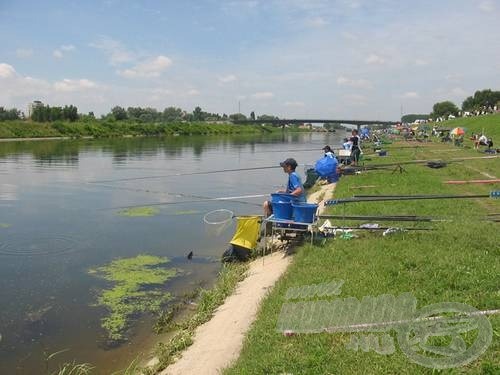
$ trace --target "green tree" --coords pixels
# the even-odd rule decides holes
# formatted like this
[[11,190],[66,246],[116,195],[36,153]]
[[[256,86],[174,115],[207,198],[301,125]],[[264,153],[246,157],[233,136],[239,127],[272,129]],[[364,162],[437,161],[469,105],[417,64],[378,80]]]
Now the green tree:
[[119,106],[116,106],[111,109],[111,111],[113,116],[115,120],[119,121],[128,119],[127,118],[127,113],[125,109]]
[[47,104],[47,106],[43,105],[37,105],[37,106],[33,108],[32,116],[31,117],[33,121],[38,122],[45,122],[49,121],[50,117],[50,108]]
[[183,119],[183,112],[181,108],[173,107],[168,107],[166,108],[165,108],[162,114],[162,117],[163,121],[170,122],[179,121]]
[[264,114],[257,117],[257,120],[266,121],[273,120],[277,120],[280,119],[276,116]]
[[63,116],[63,109],[60,107],[51,107],[50,109],[50,113],[49,120],[52,121],[57,121],[62,120]]
[[480,91],[476,91],[473,96],[466,98],[462,104],[462,109],[465,111],[475,110],[479,109],[492,107],[496,105],[500,100],[500,91],[493,91],[490,89],[485,89]]
[[420,119],[426,120],[429,119],[429,115],[427,114],[406,114],[401,117],[401,122],[406,123],[413,123],[415,120]]
[[197,106],[192,113],[193,117],[192,117],[194,121],[203,121],[205,118],[204,113],[200,107],[198,106]]
[[5,109],[4,107],[0,107],[0,121],[12,120],[16,120],[20,119],[20,111],[15,108],[9,109]]
[[255,118],[255,114],[253,110],[250,114],[250,119],[254,121],[255,121],[256,117]]
[[68,106],[66,104],[62,110],[63,119],[68,120],[72,122],[76,121],[78,118],[78,112],[77,107],[72,105]]
[[435,103],[433,107],[433,111],[431,115],[431,117],[435,118],[440,117],[446,117],[450,115],[454,115],[454,116],[458,115],[458,111],[459,111],[458,107],[453,103],[450,101],[445,101],[443,102]]
[[230,114],[229,118],[234,121],[243,121],[247,120],[246,116],[243,114],[240,113]]

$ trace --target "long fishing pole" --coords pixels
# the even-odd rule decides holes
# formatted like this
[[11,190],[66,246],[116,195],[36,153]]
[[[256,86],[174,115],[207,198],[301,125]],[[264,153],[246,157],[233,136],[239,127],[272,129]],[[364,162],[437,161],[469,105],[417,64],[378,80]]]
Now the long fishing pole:
[[426,196],[422,195],[412,196],[401,196],[383,197],[379,197],[375,196],[371,198],[367,197],[363,198],[348,198],[332,200],[325,201],[325,206],[332,205],[347,203],[364,202],[389,201],[404,201],[409,200],[432,199],[456,199],[479,198],[496,198],[500,197],[500,192],[496,192],[494,191],[489,194],[465,195],[434,195]]
[[238,199],[250,198],[265,197],[270,195],[268,194],[260,194],[256,195],[251,195],[231,197],[225,197],[207,198],[188,201],[163,202],[152,203],[133,205],[113,207],[102,208],[98,210],[109,210],[124,209],[141,207],[148,206],[161,206],[182,204],[197,203],[209,202],[220,201],[231,201],[237,203],[242,203],[261,207],[263,205],[259,203],[255,203],[240,201]]
[[359,227],[338,226],[337,226],[333,227],[327,227],[325,228],[329,229],[354,230],[379,230],[398,229],[408,231],[425,231],[436,230],[433,228],[424,228],[404,227],[379,227],[375,228]]
[[486,159],[491,159],[498,158],[498,156],[484,156],[480,157],[460,158],[454,158],[447,160],[433,160],[423,159],[406,161],[387,163],[366,165],[362,166],[352,166],[349,168],[360,169],[382,169],[379,167],[388,167],[402,165],[418,164],[431,163],[453,163],[465,161],[469,160]]
[[100,183],[115,182],[128,181],[139,180],[160,178],[185,176],[200,175],[220,173],[230,172],[249,171],[255,170],[268,169],[281,168],[281,166],[269,166],[253,167],[245,168],[229,169],[206,171],[195,172],[183,173],[178,173],[166,175],[145,176],[139,177],[134,177],[117,179],[107,180],[102,180],[88,181],[88,183]]
[[[410,222],[448,222],[453,221],[452,219],[429,217],[407,216],[367,216],[360,216],[352,215],[348,216],[344,215],[318,215],[317,218],[322,219],[337,219],[342,220],[365,221],[371,220],[376,221],[386,221],[403,222],[401,221]],[[496,217],[493,215],[488,215],[485,217],[479,218],[482,220],[496,222],[500,222],[500,217]]]
[[[135,188],[129,188],[118,186],[97,183],[93,185],[95,185],[120,190],[135,192],[143,192],[162,195],[168,195],[176,197],[187,198],[193,198],[199,200],[226,200],[244,204],[257,205],[257,204],[250,202],[240,200],[238,199],[243,199],[263,197],[270,195],[268,194],[259,194],[247,195],[231,197],[222,197],[216,198],[204,196],[189,194],[173,192],[155,191],[155,190]],[[186,203],[184,201],[178,203]]]
[[[352,199],[353,198],[367,199],[388,198],[418,198],[422,197],[435,198],[442,198],[442,197],[446,198],[451,197],[460,198],[464,198],[475,197],[474,195],[447,195],[449,194],[441,195],[428,195],[424,194],[410,195],[382,195],[376,194],[378,195],[353,195]],[[489,195],[481,195],[476,197],[485,197],[497,198],[500,191],[491,191]]]
[[437,219],[429,217],[407,216],[357,216],[353,215],[349,216],[339,215],[318,215],[317,218],[322,219],[332,219],[355,220],[359,220],[364,221],[364,220],[387,221],[398,221],[419,222],[435,222],[448,221],[443,219]]

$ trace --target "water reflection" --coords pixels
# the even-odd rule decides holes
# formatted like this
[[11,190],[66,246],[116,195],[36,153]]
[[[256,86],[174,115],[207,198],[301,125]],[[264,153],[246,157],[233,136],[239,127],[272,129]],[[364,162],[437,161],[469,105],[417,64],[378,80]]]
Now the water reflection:
[[[152,342],[151,328],[153,317],[140,317],[128,334],[133,345],[124,345],[111,349],[100,346],[105,335],[99,323],[106,312],[93,306],[97,292],[106,282],[90,277],[86,271],[119,258],[133,257],[142,253],[171,258],[171,266],[181,269],[180,278],[174,278],[165,285],[166,290],[178,296],[201,285],[209,285],[215,277],[219,268],[217,260],[231,238],[233,227],[213,238],[203,223],[203,216],[209,211],[225,208],[239,215],[260,213],[262,198],[245,199],[241,202],[204,200],[208,198],[269,193],[284,182],[285,176],[279,168],[199,175],[187,175],[196,172],[275,165],[291,155],[302,165],[319,157],[322,145],[333,141],[322,134],[277,134],[258,136],[185,137],[21,142],[2,142],[0,149],[0,167],[2,174],[0,198],[0,261],[2,311],[0,315],[0,374],[36,374],[43,368],[43,351],[51,352],[71,348],[58,359],[92,363],[100,369],[98,373],[108,374],[138,354],[133,348],[148,346]],[[122,217],[114,207],[146,205],[168,203],[159,207],[159,213],[152,217]],[[137,177],[142,179],[100,185],[88,183],[94,180],[117,180]],[[194,261],[186,262],[185,254],[194,251]]]

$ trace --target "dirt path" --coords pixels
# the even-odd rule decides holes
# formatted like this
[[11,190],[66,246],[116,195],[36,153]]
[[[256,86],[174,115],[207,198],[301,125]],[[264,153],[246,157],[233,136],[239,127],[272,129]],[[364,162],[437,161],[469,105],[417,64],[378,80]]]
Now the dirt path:
[[[197,328],[193,339],[194,343],[184,352],[179,360],[160,373],[161,375],[186,374],[202,374],[206,375],[219,374],[220,370],[231,365],[239,356],[245,335],[254,321],[261,302],[270,289],[285,271],[292,260],[292,256],[285,256],[279,251],[263,258],[259,258],[251,262],[247,278],[239,283],[235,291],[217,310],[211,320]],[[309,202],[320,203],[319,211],[324,211],[323,200],[330,199],[336,184],[323,185],[320,190],[307,197]]]

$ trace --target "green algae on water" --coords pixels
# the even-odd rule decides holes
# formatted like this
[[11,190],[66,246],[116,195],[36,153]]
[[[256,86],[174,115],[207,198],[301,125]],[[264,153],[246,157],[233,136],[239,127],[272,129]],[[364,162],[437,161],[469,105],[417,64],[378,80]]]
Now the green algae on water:
[[11,227],[11,224],[5,223],[0,223],[0,228],[7,228]]
[[197,214],[201,212],[197,210],[184,210],[182,211],[177,211],[173,214],[176,215],[186,215]]
[[108,316],[102,319],[102,326],[107,332],[110,340],[125,340],[125,332],[128,327],[132,317],[140,313],[154,313],[159,312],[162,306],[172,298],[171,294],[162,290],[162,285],[177,274],[175,269],[167,269],[163,266],[169,262],[168,258],[143,254],[135,257],[115,260],[104,266],[89,270],[89,273],[112,283],[111,287],[100,292],[97,299],[97,305],[105,307],[108,311]]
[[157,215],[160,211],[158,208],[145,206],[143,207],[134,207],[121,210],[117,214],[121,216],[134,217],[148,217]]

